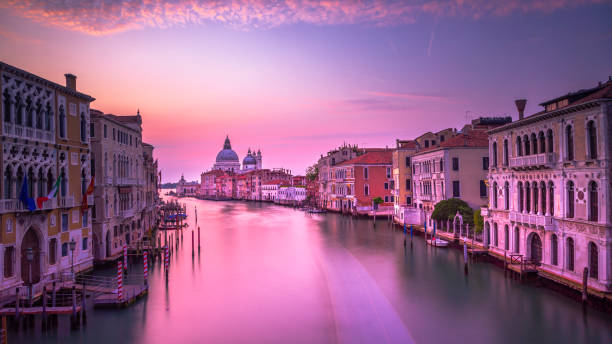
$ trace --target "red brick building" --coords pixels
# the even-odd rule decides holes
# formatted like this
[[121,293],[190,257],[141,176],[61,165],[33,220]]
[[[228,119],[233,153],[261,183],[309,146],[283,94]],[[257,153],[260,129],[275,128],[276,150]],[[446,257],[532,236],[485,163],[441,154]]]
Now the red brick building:
[[369,149],[366,153],[332,167],[332,180],[330,200],[327,208],[336,211],[366,214],[371,213],[374,198],[380,197],[383,201],[379,206],[379,212],[392,211],[394,199],[392,192],[394,185],[392,171],[392,149]]

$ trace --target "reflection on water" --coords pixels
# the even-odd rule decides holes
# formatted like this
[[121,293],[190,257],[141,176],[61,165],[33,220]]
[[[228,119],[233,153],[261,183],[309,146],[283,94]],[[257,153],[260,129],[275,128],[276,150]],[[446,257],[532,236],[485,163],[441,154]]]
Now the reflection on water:
[[[355,219],[334,214],[312,215],[295,210],[266,204],[230,202],[217,202],[183,199],[188,208],[190,227],[181,235],[172,257],[167,281],[160,259],[153,259],[150,269],[150,295],[124,310],[89,310],[87,327],[70,332],[67,318],[60,321],[60,329],[43,335],[38,328],[26,333],[10,333],[9,342],[66,343],[295,343],[354,343],[466,342],[477,343],[507,342],[612,343],[611,316],[591,309],[585,314],[579,304],[548,290],[504,278],[503,270],[486,263],[472,263],[468,277],[463,272],[462,252],[454,249],[435,248],[424,245],[422,237],[414,237],[414,245],[403,246],[403,232],[391,230],[383,218],[374,229],[371,220]],[[201,250],[197,249],[197,230],[194,213],[195,205],[198,212],[198,224],[201,228]],[[194,255],[191,241],[192,229],[195,237]],[[141,266],[131,267],[137,272]]]

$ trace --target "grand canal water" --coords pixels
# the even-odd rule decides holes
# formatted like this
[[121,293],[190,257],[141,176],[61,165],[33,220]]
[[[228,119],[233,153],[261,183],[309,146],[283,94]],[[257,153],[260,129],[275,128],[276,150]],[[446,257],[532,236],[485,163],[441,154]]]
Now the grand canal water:
[[[44,335],[37,329],[24,333],[10,333],[9,342],[64,343],[145,343],[149,344],[198,343],[470,343],[612,343],[612,316],[591,309],[584,313],[580,304],[550,290],[504,278],[503,270],[487,263],[472,263],[467,277],[463,273],[462,254],[459,250],[425,247],[422,237],[414,237],[413,248],[404,249],[402,232],[390,230],[385,221],[379,221],[375,230],[371,220],[359,220],[332,214],[314,215],[283,207],[266,204],[204,201],[192,199],[181,199],[187,205],[190,224],[170,265],[169,280],[167,284],[159,262],[151,268],[149,295],[131,307],[121,310],[88,310],[88,325],[77,331],[70,331],[67,319],[61,319],[58,330]],[[202,250],[191,256],[191,230],[195,228],[195,206],[202,237]]]

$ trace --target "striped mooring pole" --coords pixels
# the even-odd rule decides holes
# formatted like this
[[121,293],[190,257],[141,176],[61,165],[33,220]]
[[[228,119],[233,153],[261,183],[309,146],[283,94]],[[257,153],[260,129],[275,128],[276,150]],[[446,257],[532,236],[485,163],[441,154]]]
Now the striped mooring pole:
[[128,267],[127,256],[127,246],[128,245],[124,244],[123,249],[123,267],[126,272]]
[[117,297],[118,301],[122,301],[123,297],[123,265],[122,261],[118,261],[117,272]]
[[169,249],[167,245],[165,248],[165,252],[164,265],[166,273],[168,272],[169,262]]
[[143,272],[144,282],[145,286],[148,285],[148,252],[146,249],[143,253],[143,258],[144,274]]

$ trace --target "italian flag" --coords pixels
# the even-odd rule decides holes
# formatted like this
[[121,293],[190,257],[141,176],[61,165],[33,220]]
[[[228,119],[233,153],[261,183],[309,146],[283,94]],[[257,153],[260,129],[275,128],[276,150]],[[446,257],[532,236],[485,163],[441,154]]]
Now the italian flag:
[[36,201],[37,203],[38,209],[41,209],[42,207],[43,202],[57,197],[58,192],[61,180],[61,175],[60,175],[46,197],[38,197]]

